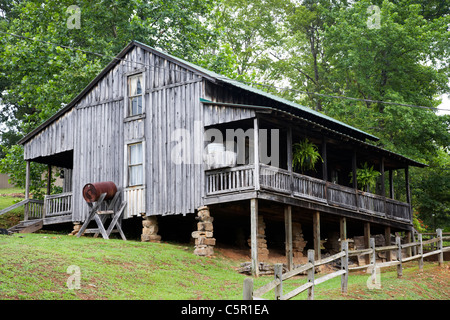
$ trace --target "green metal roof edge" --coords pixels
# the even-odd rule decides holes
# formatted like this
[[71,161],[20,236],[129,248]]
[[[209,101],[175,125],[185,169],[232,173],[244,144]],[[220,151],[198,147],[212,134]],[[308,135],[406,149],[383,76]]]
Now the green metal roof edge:
[[262,95],[273,100],[277,101],[303,111],[324,119],[335,123],[357,132],[366,136],[372,140],[379,140],[379,138],[373,135],[352,126],[328,116],[324,114],[286,99],[253,87],[245,84],[237,80],[232,79],[187,61],[181,58],[176,57],[172,55],[142,43],[138,41],[133,41],[140,45],[151,49],[155,51],[160,52],[167,56],[203,73],[214,79],[227,83],[234,86],[251,92],[257,94]]

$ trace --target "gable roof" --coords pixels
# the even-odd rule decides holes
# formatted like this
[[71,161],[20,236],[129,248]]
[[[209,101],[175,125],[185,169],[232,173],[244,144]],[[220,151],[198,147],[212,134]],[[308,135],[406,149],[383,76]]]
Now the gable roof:
[[[355,135],[362,140],[367,139],[375,141],[379,141],[379,138],[349,125],[312,109],[283,98],[245,84],[241,82],[216,73],[194,64],[166,53],[162,55],[167,59],[182,65],[187,69],[201,74],[210,80],[212,79],[216,82],[221,82],[257,95],[263,96],[269,99],[290,107],[292,112],[299,111],[304,115],[308,116],[313,116],[314,120],[321,122],[326,122],[322,124],[332,124],[338,126],[341,130],[344,129],[349,135]],[[134,43],[142,48],[161,54],[162,52],[135,40]],[[278,107],[274,106],[272,107],[276,108]]]
[[[87,85],[70,103],[69,103],[19,141],[18,144],[24,144],[57,119],[75,106],[100,80],[106,74],[118,63],[122,61],[125,55],[136,46],[153,53],[203,77],[215,83],[220,83],[264,97],[284,106],[285,110],[296,113],[309,118],[326,126],[333,126],[335,130],[343,132],[356,137],[362,140],[367,139],[375,141],[380,140],[372,135],[339,121],[314,110],[277,96],[250,86],[211,71],[161,51],[137,41],[132,41]],[[271,107],[277,108],[277,104]]]

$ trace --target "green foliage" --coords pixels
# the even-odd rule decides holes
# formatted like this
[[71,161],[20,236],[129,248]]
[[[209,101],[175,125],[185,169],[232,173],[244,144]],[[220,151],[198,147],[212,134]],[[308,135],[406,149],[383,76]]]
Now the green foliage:
[[[449,57],[450,37],[450,13],[447,1],[431,0],[372,0],[350,1],[320,0],[315,1],[273,0],[254,1],[248,0],[213,1],[107,0],[98,1],[80,0],[0,1],[0,30],[37,39],[33,41],[0,34],[0,123],[1,144],[6,147],[0,153],[0,157],[20,158],[13,146],[19,139],[70,101],[95,77],[130,40],[140,41],[235,79],[262,82],[290,88],[295,90],[264,89],[319,111],[380,138],[377,145],[430,165],[429,169],[411,170],[411,188],[413,205],[425,222],[450,223],[448,215],[448,172],[450,136],[450,115],[440,115],[433,109],[440,104],[439,96],[449,92],[450,61]],[[81,8],[81,29],[68,29],[66,23],[69,15],[65,10],[74,3]],[[396,102],[428,107],[432,109],[416,108],[319,96],[311,93]],[[373,12],[367,10],[373,4],[380,8],[380,28],[369,28],[367,22]],[[81,48],[101,55],[69,50],[46,42]],[[405,189],[401,178],[395,173],[394,183]],[[17,165],[16,177],[22,173]],[[405,196],[399,193],[398,200]]]
[[305,138],[305,139],[299,142],[293,144],[293,157],[292,164],[294,169],[298,169],[304,172],[308,170],[315,170],[315,165],[319,159],[323,162],[322,158],[319,153],[317,146]]
[[450,227],[450,161],[448,155],[445,151],[441,151],[440,156],[435,158],[430,164],[428,168],[412,171],[412,189],[411,191],[414,196],[413,201],[414,206],[418,212],[418,217],[431,229]]
[[[368,163],[366,161],[362,166],[362,168],[357,168],[356,172],[357,176],[357,182],[358,188],[367,192],[370,192],[370,190],[374,190],[376,187],[377,182],[378,178],[381,174],[381,173],[375,170],[374,171],[373,165],[369,167]],[[352,171],[349,175],[351,179],[350,181],[352,184],[353,180],[353,174]]]
[[[2,151],[0,157],[6,157],[0,171],[12,174],[13,182],[22,185],[24,164],[18,164],[21,150],[13,146],[22,137],[58,111],[75,97],[113,58],[122,48],[133,39],[164,50],[177,56],[221,71],[231,69],[234,65],[228,51],[224,54],[216,55],[213,49],[217,40],[217,34],[209,25],[213,2],[209,0],[198,1],[182,0],[162,2],[158,0],[150,1],[118,1],[112,0],[92,1],[50,0],[38,1],[1,1],[0,30],[9,33],[33,39],[33,40],[0,33],[0,120],[3,125],[0,128]],[[66,9],[75,3],[80,9],[81,27],[72,29],[67,27],[67,21],[71,13]],[[64,46],[83,49],[73,51]],[[43,167],[38,165],[35,170]],[[40,189],[36,186],[36,192]]]
[[[26,164],[23,158],[23,146],[15,145],[8,149],[8,152],[4,158],[0,160],[0,172],[9,173],[11,174],[9,182],[20,188],[25,188],[26,176]],[[42,175],[46,170],[47,166],[39,163],[31,162],[30,165],[30,193],[33,194],[33,198],[38,199],[43,199],[43,193],[42,191],[46,185],[45,180],[42,180]]]

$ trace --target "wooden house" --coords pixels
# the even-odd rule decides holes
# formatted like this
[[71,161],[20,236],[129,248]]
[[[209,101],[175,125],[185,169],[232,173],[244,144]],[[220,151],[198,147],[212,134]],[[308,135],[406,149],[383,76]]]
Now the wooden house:
[[[250,240],[253,263],[267,256],[267,244],[285,248],[291,265],[300,233],[320,254],[320,240],[337,231],[341,239],[360,232],[368,238],[371,231],[389,235],[395,231],[412,231],[412,220],[407,167],[425,165],[375,146],[376,137],[315,111],[217,74],[138,42],[133,41],[71,102],[21,140],[25,160],[48,164],[50,171],[52,167],[61,168],[64,180],[63,193],[46,196],[44,208],[40,214],[29,213],[30,217],[42,219],[44,225],[58,223],[84,223],[89,209],[82,195],[83,186],[92,182],[112,181],[121,189],[123,201],[128,203],[122,219],[144,218],[143,240],[159,240],[169,226],[156,225],[167,217],[178,217],[170,221],[185,227],[184,232],[196,238],[197,254],[211,254],[215,241]],[[301,174],[292,167],[292,145],[306,138],[316,145],[323,160],[318,162],[314,170]],[[377,190],[371,193],[358,190],[356,181],[350,182],[350,172],[354,177],[361,164],[366,162],[381,172]],[[394,198],[393,171],[404,173],[406,203]],[[192,220],[197,213],[199,222]]]

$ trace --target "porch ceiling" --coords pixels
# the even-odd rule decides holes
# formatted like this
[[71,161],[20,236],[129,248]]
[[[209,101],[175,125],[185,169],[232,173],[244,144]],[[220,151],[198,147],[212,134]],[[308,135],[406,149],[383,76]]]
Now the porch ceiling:
[[72,169],[73,167],[73,150],[63,152],[54,154],[49,156],[39,157],[31,159],[28,159],[28,160],[39,163],[55,166],[63,168]]

